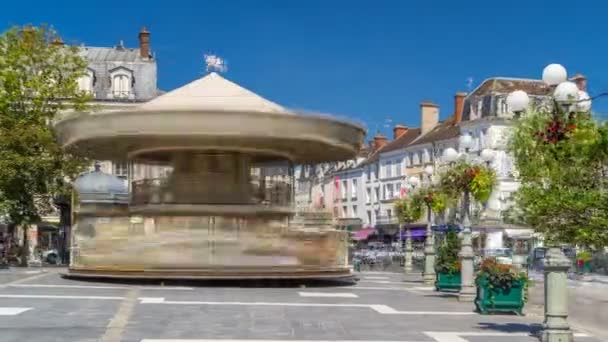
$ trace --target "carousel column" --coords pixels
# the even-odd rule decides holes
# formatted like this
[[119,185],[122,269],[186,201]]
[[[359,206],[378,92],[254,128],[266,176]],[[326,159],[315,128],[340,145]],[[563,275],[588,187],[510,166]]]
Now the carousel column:
[[425,267],[423,277],[425,284],[433,284],[435,281],[435,277],[436,277],[434,268],[435,264],[435,257],[434,234],[432,228],[434,216],[431,209],[431,206],[427,206],[427,222],[425,244]]
[[471,223],[469,217],[469,195],[468,191],[465,191],[464,196],[464,217],[462,223],[462,243],[459,255],[461,259],[461,289],[459,293],[459,301],[471,302],[474,301],[476,291],[474,283],[474,254],[472,246],[472,238]]

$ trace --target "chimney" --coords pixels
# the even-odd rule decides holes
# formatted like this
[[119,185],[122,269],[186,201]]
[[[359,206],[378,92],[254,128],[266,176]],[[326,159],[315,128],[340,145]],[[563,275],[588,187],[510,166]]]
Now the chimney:
[[457,125],[458,124],[462,121],[462,117],[465,98],[466,98],[467,94],[466,92],[458,92],[455,94],[454,101],[455,99],[454,106],[454,121]]
[[372,142],[372,146],[373,150],[374,151],[378,150],[384,146],[388,143],[388,138],[387,138],[383,135],[381,133],[377,133],[374,137]]
[[584,75],[577,73],[569,80],[575,82],[579,90],[587,92],[587,79]]
[[420,104],[421,110],[421,135],[425,134],[432,130],[439,122],[439,106],[429,101],[425,101]]
[[396,125],[393,130],[393,139],[397,139],[408,131],[408,127],[406,126],[400,125]]
[[140,57],[143,59],[150,59],[151,56],[150,51],[150,33],[147,29],[146,27],[142,27],[138,35],[139,41]]

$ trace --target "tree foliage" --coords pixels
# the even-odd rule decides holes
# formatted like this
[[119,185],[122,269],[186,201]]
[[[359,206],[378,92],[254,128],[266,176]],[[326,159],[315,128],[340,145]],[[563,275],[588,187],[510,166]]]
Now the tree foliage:
[[0,36],[0,195],[1,207],[13,224],[25,224],[37,221],[50,204],[52,196],[67,192],[70,178],[82,171],[86,164],[84,160],[72,156],[63,152],[56,142],[52,126],[53,121],[60,112],[84,109],[90,97],[78,90],[77,80],[86,71],[86,61],[80,56],[77,48],[55,43],[61,40],[53,29],[47,26],[35,27],[12,27]]
[[602,247],[608,245],[608,196],[606,192],[608,159],[608,128],[606,124],[600,125],[587,113],[561,113],[556,105],[556,112],[532,111],[516,123],[509,145],[510,150],[514,157],[521,185],[514,197],[516,205],[507,213],[506,218],[513,222],[530,225],[543,234],[549,242],[576,244],[591,247]]

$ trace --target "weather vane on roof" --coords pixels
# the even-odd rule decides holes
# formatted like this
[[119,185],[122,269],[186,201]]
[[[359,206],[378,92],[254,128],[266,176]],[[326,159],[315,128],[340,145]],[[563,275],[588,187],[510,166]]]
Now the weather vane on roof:
[[223,72],[227,71],[227,64],[225,60],[216,55],[211,54],[209,55],[204,55],[204,59],[206,64],[206,70],[209,72],[215,71],[218,72]]

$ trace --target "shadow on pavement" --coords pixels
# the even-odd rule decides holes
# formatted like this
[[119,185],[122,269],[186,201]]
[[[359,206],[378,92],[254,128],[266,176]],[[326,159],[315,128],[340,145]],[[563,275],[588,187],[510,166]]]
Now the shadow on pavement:
[[95,277],[78,278],[63,274],[62,277],[77,282],[120,284],[139,285],[168,286],[208,287],[263,288],[287,288],[308,287],[312,288],[335,287],[347,287],[355,285],[359,279],[356,276],[350,279],[336,280],[291,279],[263,279],[219,280],[187,280],[139,279],[121,279],[117,278]]
[[538,324],[533,324],[511,323],[499,323],[483,322],[479,322],[478,325],[480,329],[487,330],[491,330],[499,332],[514,333],[529,333],[532,335],[537,335],[542,328],[542,325]]

